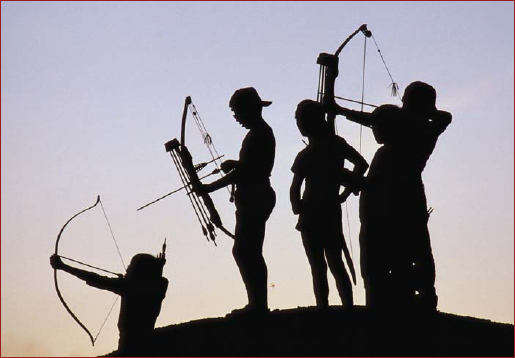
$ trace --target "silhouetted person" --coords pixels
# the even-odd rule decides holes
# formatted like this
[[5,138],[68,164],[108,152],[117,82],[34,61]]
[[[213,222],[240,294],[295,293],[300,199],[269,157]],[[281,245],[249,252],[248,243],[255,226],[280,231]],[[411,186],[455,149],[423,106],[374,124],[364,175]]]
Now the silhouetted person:
[[386,308],[394,306],[407,308],[414,307],[432,311],[436,310],[437,297],[434,285],[435,277],[435,269],[427,223],[429,218],[422,176],[422,172],[434,149],[439,136],[451,122],[452,114],[436,109],[436,90],[424,82],[414,82],[407,87],[404,94],[402,108],[392,105],[384,105],[369,113],[358,112],[339,107],[339,114],[343,114],[350,120],[372,128],[375,138],[381,146],[374,155],[367,178],[367,182],[361,194],[360,203],[361,230],[360,234],[361,256],[361,270],[365,285],[367,306],[375,308]]
[[225,177],[203,187],[207,192],[211,192],[231,184],[236,186],[235,196],[236,218],[235,239],[233,249],[233,255],[238,266],[247,291],[248,305],[240,311],[256,313],[268,312],[267,287],[267,267],[262,253],[266,223],[275,205],[276,199],[275,193],[270,184],[270,176],[274,163],[276,142],[272,129],[265,121],[262,116],[262,108],[272,102],[262,101],[257,92],[253,87],[238,89],[230,99],[229,105],[237,122],[249,131],[242,144],[238,161],[228,160],[223,163],[221,167],[224,172],[228,173]]
[[[350,308],[353,304],[352,285],[342,259],[342,250],[346,253],[347,263],[352,274],[355,275],[343,234],[341,205],[353,191],[357,193],[364,174],[368,167],[366,160],[342,138],[331,133],[329,125],[325,120],[325,113],[322,104],[309,100],[305,100],[299,103],[295,115],[298,127],[302,135],[308,137],[309,143],[297,156],[292,167],[294,175],[290,190],[290,200],[294,214],[299,214],[297,229],[301,232],[304,248],[310,264],[317,307],[322,308],[328,307],[329,288],[327,278],[327,265],[332,272],[343,305]],[[355,165],[352,173],[344,168],[345,159]],[[305,184],[305,189],[301,200],[300,192],[303,181]],[[347,186],[340,196],[340,189],[342,185]]]
[[125,275],[113,278],[103,276],[64,264],[59,256],[53,255],[50,259],[53,269],[62,270],[84,281],[89,285],[96,288],[109,291],[121,296],[121,305],[118,323],[119,333],[119,353],[129,356],[142,356],[151,346],[155,323],[161,309],[161,305],[166,293],[168,285],[168,280],[162,276],[163,267],[166,261],[163,252],[156,257],[141,253],[133,257]]

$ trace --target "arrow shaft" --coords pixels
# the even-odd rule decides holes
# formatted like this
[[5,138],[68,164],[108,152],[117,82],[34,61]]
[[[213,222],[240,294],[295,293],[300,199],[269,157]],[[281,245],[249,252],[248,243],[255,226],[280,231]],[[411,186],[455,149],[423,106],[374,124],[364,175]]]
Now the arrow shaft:
[[[137,211],[139,211],[171,195],[184,189],[190,185],[188,184],[184,186],[183,186],[172,191],[160,197],[149,203],[148,203],[137,209]],[[218,173],[218,170],[215,169],[214,171],[198,179],[200,180],[204,179],[210,176]]]
[[350,99],[338,96],[335,96],[335,98],[350,102],[364,105],[365,106],[374,107],[372,108],[376,108],[379,106],[371,104],[360,101]]
[[57,255],[62,259],[63,259],[80,264],[85,266],[88,267],[101,271],[117,276],[120,276],[120,274],[115,272],[111,271],[101,268],[85,263],[68,257],[60,255]]

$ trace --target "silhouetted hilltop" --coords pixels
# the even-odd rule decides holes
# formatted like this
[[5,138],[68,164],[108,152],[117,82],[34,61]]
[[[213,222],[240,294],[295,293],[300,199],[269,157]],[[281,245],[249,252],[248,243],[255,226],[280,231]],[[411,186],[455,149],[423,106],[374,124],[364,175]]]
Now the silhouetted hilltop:
[[[442,313],[431,315],[412,314],[408,315],[391,314],[379,317],[360,306],[349,312],[337,307],[321,312],[313,308],[302,308],[272,312],[268,317],[231,316],[224,318],[209,318],[156,329],[156,342],[148,349],[147,356],[514,356],[514,325],[495,323],[485,320]],[[115,357],[117,351],[110,354]]]

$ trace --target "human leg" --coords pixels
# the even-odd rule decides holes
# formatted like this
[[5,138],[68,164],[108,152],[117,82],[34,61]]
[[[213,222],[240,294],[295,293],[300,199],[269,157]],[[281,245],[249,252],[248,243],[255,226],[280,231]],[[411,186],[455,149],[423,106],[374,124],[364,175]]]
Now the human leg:
[[435,284],[435,264],[429,239],[429,234],[426,226],[426,231],[424,234],[424,243],[418,253],[417,257],[415,258],[413,267],[414,273],[414,286],[418,293],[418,299],[422,308],[427,310],[434,311],[437,309],[438,297],[436,293]]
[[354,305],[352,288],[352,284],[349,277],[342,259],[342,251],[341,244],[335,242],[325,246],[325,255],[329,268],[335,279],[338,292],[343,306],[349,308]]
[[237,221],[236,228],[235,240],[233,248],[233,256],[237,264],[247,292],[249,306],[266,308],[268,307],[267,298],[267,267],[262,252],[265,229],[265,223],[256,223],[242,218]]
[[236,217],[235,240],[233,248],[233,254],[246,288],[249,303],[249,307],[268,310],[267,291],[267,267],[263,255],[263,246],[267,221],[275,205],[276,198],[275,193],[272,188],[267,188],[264,192],[252,191],[244,196],[237,196],[236,204],[237,208]]
[[312,277],[313,286],[317,307],[322,308],[328,307],[328,302],[329,288],[327,278],[327,265],[325,261],[323,247],[316,239],[315,235],[308,230],[305,230],[301,232],[304,248],[310,265]]

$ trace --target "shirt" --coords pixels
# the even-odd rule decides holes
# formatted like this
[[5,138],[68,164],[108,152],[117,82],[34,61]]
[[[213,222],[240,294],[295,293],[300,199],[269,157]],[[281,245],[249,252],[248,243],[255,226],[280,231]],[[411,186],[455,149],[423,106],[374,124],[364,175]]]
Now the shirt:
[[270,126],[264,122],[249,131],[244,139],[239,155],[238,175],[236,183],[238,187],[259,184],[269,184],[269,180],[274,163],[275,157],[275,150],[276,144],[274,135]]
[[344,164],[350,153],[355,151],[343,138],[336,136],[325,141],[321,141],[315,144],[310,144],[299,153],[296,158],[291,169],[295,174],[299,175],[305,179],[305,189],[303,195],[303,202],[307,203],[311,202],[338,201],[338,197],[341,184],[341,174]]

